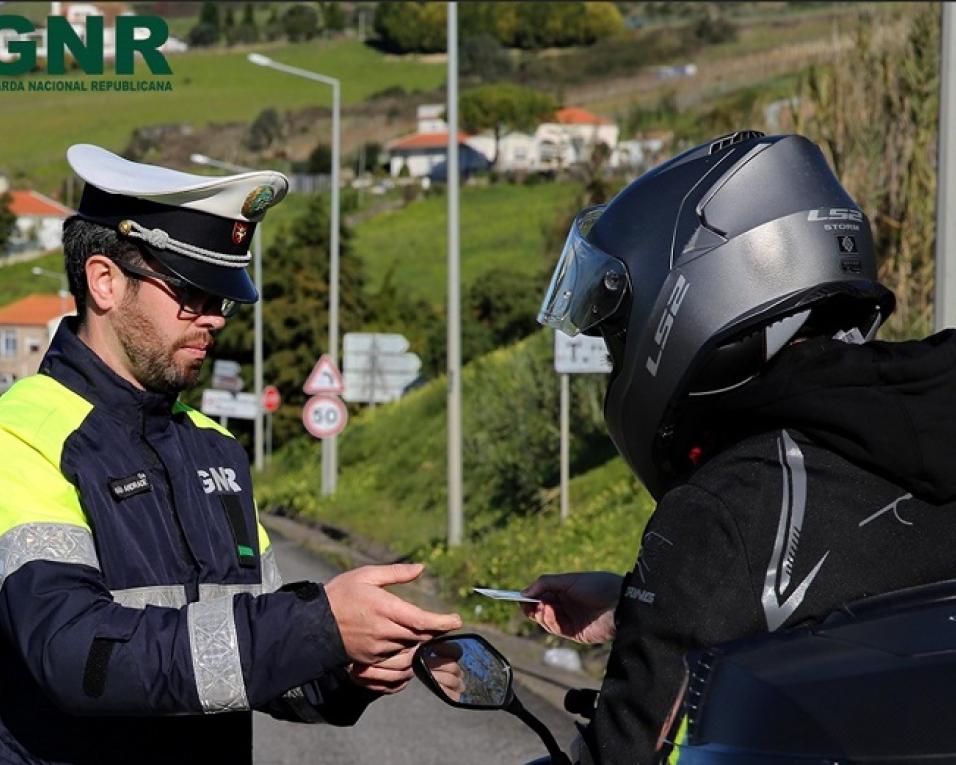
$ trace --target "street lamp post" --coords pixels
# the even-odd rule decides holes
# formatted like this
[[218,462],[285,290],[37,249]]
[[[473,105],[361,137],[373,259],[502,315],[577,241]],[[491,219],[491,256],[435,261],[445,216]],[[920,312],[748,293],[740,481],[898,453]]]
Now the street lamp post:
[[[262,257],[261,234],[262,224],[256,226],[253,242],[253,279],[259,298],[254,305],[254,393],[257,403],[256,416],[254,422],[254,464],[256,471],[262,471],[264,464],[264,431],[262,405],[263,383],[263,327],[262,304]],[[251,172],[252,168],[213,159],[205,155],[194,153],[189,157],[193,163],[222,169],[232,172]]]
[[[329,290],[328,352],[334,364],[338,367],[339,323],[339,227],[340,207],[339,192],[340,152],[340,80],[306,70],[282,64],[258,53],[250,53],[246,60],[256,65],[270,68],[331,86],[333,98],[332,140],[330,261]],[[323,439],[322,454],[322,494],[327,495],[335,492],[337,479],[337,437]]]

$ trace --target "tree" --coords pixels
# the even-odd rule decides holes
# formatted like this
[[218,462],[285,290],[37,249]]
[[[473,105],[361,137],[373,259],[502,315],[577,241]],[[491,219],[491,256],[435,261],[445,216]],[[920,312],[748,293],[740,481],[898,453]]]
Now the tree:
[[282,17],[282,22],[287,38],[293,42],[312,39],[318,32],[318,24],[319,20],[317,11],[308,5],[296,4],[288,8]]
[[464,91],[460,98],[460,115],[462,123],[467,130],[475,132],[490,129],[494,131],[495,145],[492,166],[497,164],[501,134],[508,130],[531,130],[542,120],[552,115],[557,107],[555,100],[549,95],[514,84],[503,83],[483,86]]
[[187,35],[187,42],[192,47],[206,47],[214,45],[219,40],[220,34],[216,28],[208,24],[200,23],[190,29]]
[[219,12],[217,4],[213,2],[204,2],[201,7],[198,22],[187,34],[187,42],[194,47],[203,47],[212,45],[219,41],[221,34]]
[[267,107],[255,119],[243,139],[244,144],[249,150],[260,151],[270,146],[275,139],[281,137],[282,131],[282,124],[277,111],[271,107]]
[[446,16],[446,8],[444,3],[404,2],[379,2],[376,7],[373,25],[381,46],[389,51],[397,53],[420,52],[436,52],[445,50]]
[[220,21],[218,3],[206,1],[201,5],[199,16],[199,24],[203,23],[208,24],[214,27],[218,30],[220,29]]
[[493,35],[486,32],[481,32],[464,38],[461,44],[459,54],[459,64],[462,77],[475,79],[481,82],[490,82],[505,78],[512,73],[514,67],[507,51]]
[[253,8],[251,3],[247,3],[244,7],[243,14],[240,23],[234,28],[227,33],[228,41],[231,44],[247,44],[257,42],[260,36],[258,27],[256,23]]
[[322,23],[325,29],[334,32],[340,32],[344,30],[346,25],[346,18],[341,6],[338,2],[321,2]]
[[307,173],[315,175],[330,174],[332,163],[332,154],[330,146],[326,143],[320,142],[311,152],[306,163],[305,168]]
[[16,223],[16,217],[11,209],[12,197],[8,192],[4,192],[0,197],[0,254],[4,251],[13,233]]
[[[263,256],[263,319],[264,379],[280,389],[283,405],[274,416],[274,438],[278,446],[303,432],[300,413],[307,397],[301,387],[321,354],[327,352],[329,293],[329,201],[327,195],[314,195],[301,215],[280,231]],[[361,262],[351,251],[349,229],[343,226],[340,236],[340,302],[343,331],[357,331],[363,327],[368,314],[364,289],[364,273]],[[216,357],[235,360],[248,369],[252,369],[253,329],[253,310],[243,310],[231,319],[217,338]]]

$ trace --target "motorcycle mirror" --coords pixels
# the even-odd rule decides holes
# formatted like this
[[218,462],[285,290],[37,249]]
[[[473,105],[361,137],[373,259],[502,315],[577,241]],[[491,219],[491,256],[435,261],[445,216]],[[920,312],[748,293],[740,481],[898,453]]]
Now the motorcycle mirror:
[[414,671],[421,681],[436,695],[450,705],[461,708],[495,710],[508,708],[514,699],[512,668],[507,660],[484,638],[477,634],[444,635],[424,643],[417,649],[413,662]]

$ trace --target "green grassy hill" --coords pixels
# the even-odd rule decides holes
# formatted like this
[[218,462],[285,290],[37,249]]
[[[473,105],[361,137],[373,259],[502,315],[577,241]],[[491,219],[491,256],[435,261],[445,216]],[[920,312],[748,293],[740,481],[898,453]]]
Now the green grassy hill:
[[[494,268],[505,267],[529,274],[541,269],[545,233],[572,203],[580,187],[570,183],[550,183],[533,186],[513,186],[501,184],[487,187],[467,187],[462,190],[460,206],[461,276],[463,286],[469,285],[477,276]],[[447,200],[441,195],[430,197],[399,210],[374,217],[356,227],[353,242],[354,252],[362,258],[369,276],[368,289],[373,292],[379,289],[387,274],[393,269],[393,283],[412,297],[435,303],[443,302],[446,290],[447,258]]]
[[[67,171],[65,152],[70,143],[93,142],[117,152],[124,148],[134,127],[182,123],[197,125],[238,120],[250,122],[265,108],[292,109],[315,105],[331,105],[330,87],[246,62],[247,50],[192,51],[167,57],[173,71],[171,92],[118,93],[114,92],[0,92],[0,107],[6,127],[4,140],[0,144],[0,170],[15,179],[29,178],[45,189],[53,188]],[[400,86],[407,91],[430,90],[442,84],[446,72],[442,64],[425,63],[413,57],[386,60],[385,54],[354,40],[316,41],[294,44],[264,44],[255,48],[277,61],[340,79],[343,104],[357,103],[388,87]],[[78,73],[68,78],[88,82],[94,78]],[[38,74],[28,79],[50,79]]]
[[[480,603],[469,596],[471,586],[522,587],[544,571],[597,568],[623,572],[631,567],[652,502],[614,451],[604,432],[601,410],[603,375],[575,375],[572,381],[572,458],[571,519],[562,525],[558,516],[558,375],[553,371],[552,333],[542,331],[511,347],[500,349],[467,365],[462,373],[465,521],[463,546],[446,549],[446,379],[438,378],[393,404],[360,411],[339,439],[340,471],[337,493],[332,498],[320,496],[320,443],[304,436],[277,453],[274,464],[258,482],[257,497],[261,507],[341,527],[385,545],[396,554],[427,562],[441,580],[447,595],[469,610]],[[481,618],[506,623],[514,606],[497,607],[484,602]]]

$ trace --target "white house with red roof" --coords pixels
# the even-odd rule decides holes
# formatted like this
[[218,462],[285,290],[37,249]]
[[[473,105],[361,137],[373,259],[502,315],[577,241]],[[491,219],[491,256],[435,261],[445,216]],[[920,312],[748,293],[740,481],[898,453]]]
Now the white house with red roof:
[[[407,175],[417,178],[426,177],[443,180],[447,171],[446,164],[449,135],[447,129],[442,132],[415,133],[395,140],[388,144],[390,174],[395,178],[403,174],[403,168],[407,169]],[[470,145],[469,140],[472,137],[460,130],[458,135],[459,163],[460,171],[464,177],[473,172],[488,169],[490,162],[482,153]]]
[[566,107],[556,111],[552,121],[540,124],[533,135],[536,147],[537,169],[541,170],[558,169],[589,161],[596,146],[604,144],[610,154],[617,147],[620,127],[604,118],[577,107]]
[[43,356],[62,317],[76,312],[72,295],[31,294],[27,297],[4,306],[0,307],[0,391],[5,390],[18,379],[35,373]]
[[58,249],[62,243],[62,224],[74,211],[58,202],[38,192],[31,190],[14,190],[9,192],[11,197],[10,210],[16,217],[15,229],[8,243],[8,252],[47,251]]

